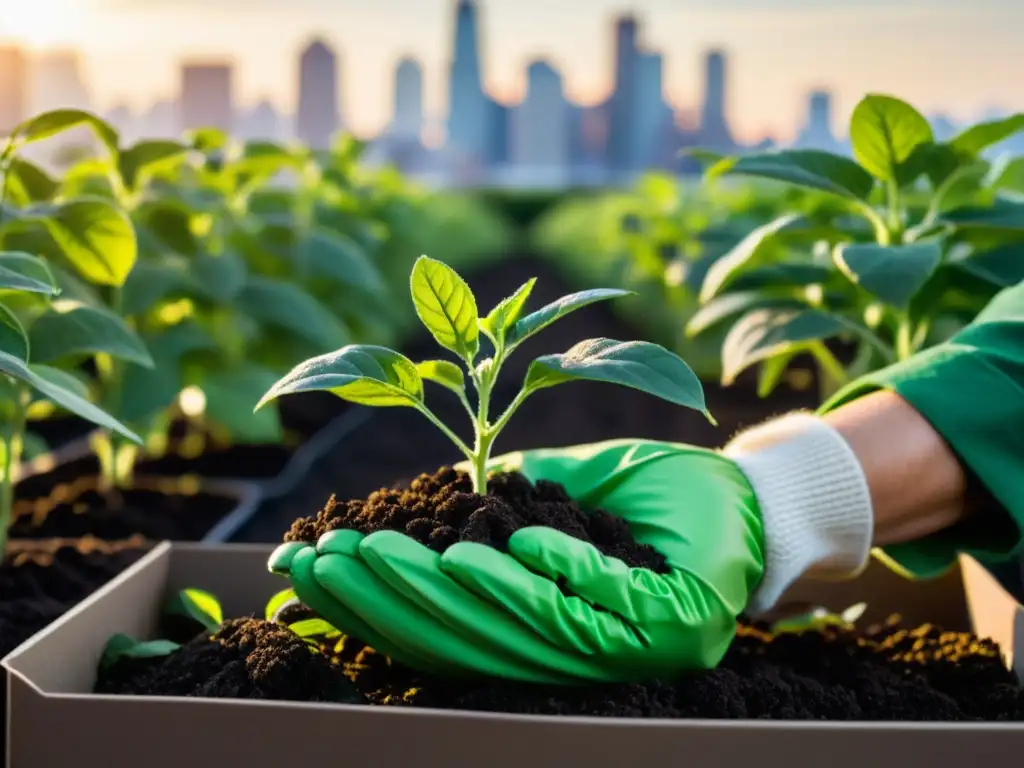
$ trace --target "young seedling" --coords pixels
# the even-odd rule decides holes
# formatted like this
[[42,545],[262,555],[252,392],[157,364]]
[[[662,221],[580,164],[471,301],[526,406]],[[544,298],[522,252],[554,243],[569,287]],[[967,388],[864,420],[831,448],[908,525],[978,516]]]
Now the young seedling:
[[[530,365],[521,389],[504,411],[495,418],[490,411],[492,393],[503,364],[520,344],[567,314],[595,302],[627,295],[628,290],[594,289],[569,295],[523,317],[523,312],[535,282],[532,278],[481,318],[471,288],[451,267],[422,255],[416,262],[411,275],[411,294],[418,317],[437,342],[460,360],[466,371],[448,360],[428,360],[415,363],[396,351],[375,345],[350,345],[303,362],[278,381],[257,404],[257,409],[283,395],[309,391],[328,391],[353,403],[383,407],[410,407],[420,412],[448,437],[469,462],[474,490],[483,495],[487,488],[487,465],[495,440],[524,401],[537,391],[573,380],[601,381],[634,388],[679,405],[698,410],[714,423],[706,407],[702,386],[697,376],[680,357],[653,343],[595,338],[580,342],[566,352],[538,357]],[[424,380],[454,391],[471,419],[474,441],[471,447],[427,407],[424,395]],[[491,343],[490,354],[481,358],[481,336]],[[470,402],[466,387],[467,374],[475,393],[475,405]]]

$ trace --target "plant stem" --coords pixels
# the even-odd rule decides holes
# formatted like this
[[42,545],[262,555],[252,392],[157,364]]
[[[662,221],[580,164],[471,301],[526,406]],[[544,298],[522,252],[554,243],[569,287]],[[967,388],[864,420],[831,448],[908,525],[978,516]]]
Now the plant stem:
[[914,354],[913,331],[913,324],[908,315],[904,313],[900,318],[896,336],[896,355],[898,361],[903,361],[910,357]]
[[902,197],[900,191],[898,182],[894,180],[890,180],[887,185],[888,213],[888,219],[887,223],[889,235],[889,244],[900,245],[903,241],[903,233],[904,225],[902,217]]
[[3,440],[3,476],[0,480],[0,560],[2,560],[5,550],[8,530],[12,521],[16,470],[20,464],[29,392],[27,386],[20,382],[15,382],[14,412],[4,431]]
[[819,364],[822,377],[820,384],[820,395],[823,402],[849,381],[849,375],[830,350],[821,341],[810,344],[809,349]]

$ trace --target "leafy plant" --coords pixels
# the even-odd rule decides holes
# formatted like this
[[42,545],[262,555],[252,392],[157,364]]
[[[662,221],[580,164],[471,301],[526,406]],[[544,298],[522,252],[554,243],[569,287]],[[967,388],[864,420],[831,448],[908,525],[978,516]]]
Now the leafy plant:
[[[527,315],[523,313],[535,281],[531,279],[481,318],[473,293],[460,275],[443,263],[421,255],[413,267],[410,284],[413,303],[420,320],[441,347],[454,355],[464,366],[477,397],[474,407],[466,392],[466,372],[448,360],[428,360],[415,363],[394,350],[374,345],[351,345],[301,363],[269,389],[257,405],[257,409],[283,395],[308,391],[328,391],[350,402],[376,407],[413,407],[440,429],[470,462],[474,491],[485,494],[487,483],[486,468],[495,439],[524,401],[535,392],[573,380],[601,381],[635,388],[679,405],[699,410],[710,419],[699,379],[682,359],[660,346],[645,342],[624,342],[599,337],[581,342],[564,353],[543,356],[531,362],[521,389],[503,413],[494,418],[490,411],[491,394],[503,364],[521,343],[569,313],[593,303],[629,294],[624,290],[598,289],[572,294]],[[456,393],[471,421],[475,441],[470,447],[426,406],[423,381],[430,381]],[[482,338],[490,343],[491,354],[481,359]]]
[[[813,150],[782,150],[715,159],[705,173],[708,179],[741,174],[806,189],[805,199],[750,232],[742,241],[708,266],[699,286],[700,310],[690,319],[686,332],[692,339],[731,321],[722,349],[722,379],[727,385],[750,366],[761,362],[759,391],[764,396],[773,390],[796,355],[810,352],[823,372],[823,396],[857,375],[906,357],[950,335],[974,316],[998,289],[1024,279],[1024,265],[1018,254],[1024,235],[1024,204],[1004,190],[1006,161],[989,162],[984,152],[1024,127],[1024,115],[978,124],[946,142],[936,141],[927,120],[910,105],[889,95],[870,94],[857,105],[851,117],[850,132],[854,158]],[[832,338],[848,342],[855,352],[845,364],[825,342]]]

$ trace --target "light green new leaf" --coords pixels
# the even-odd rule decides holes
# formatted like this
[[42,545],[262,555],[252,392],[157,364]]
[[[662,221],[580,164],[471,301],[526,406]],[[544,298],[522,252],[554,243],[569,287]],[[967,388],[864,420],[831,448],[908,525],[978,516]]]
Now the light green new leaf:
[[755,363],[778,354],[787,352],[793,345],[811,341],[827,339],[851,329],[842,319],[819,310],[792,310],[758,309],[743,316],[731,328],[723,344],[722,357],[722,384],[727,386],[734,382],[738,375]]
[[186,133],[186,140],[189,146],[198,151],[204,153],[216,151],[225,148],[229,141],[228,135],[222,130],[215,128],[200,128]]
[[708,178],[724,175],[745,175],[789,183],[861,201],[867,201],[874,186],[874,178],[859,165],[846,157],[816,150],[782,150],[725,158],[714,165],[706,171]]
[[950,145],[957,151],[976,156],[984,150],[1007,139],[1024,130],[1024,114],[1019,113],[1008,117],[979,123],[964,130],[951,141]]
[[875,177],[883,181],[903,181],[899,176],[900,168],[909,158],[916,147],[933,141],[933,134],[929,123],[916,109],[901,100],[887,95],[869,94],[854,108],[850,124],[850,138],[856,160]]
[[685,331],[688,338],[694,338],[733,316],[758,308],[799,308],[808,304],[798,297],[796,290],[771,292],[767,290],[750,290],[723,294],[714,298],[699,308],[691,317],[686,325]]
[[503,343],[505,335],[514,325],[518,320],[536,282],[536,278],[531,278],[510,296],[504,299],[484,318],[480,320],[480,329],[495,343]]
[[58,406],[97,425],[119,433],[139,444],[143,443],[141,438],[118,421],[97,407],[65,388],[49,381],[32,370],[21,360],[5,352],[0,351],[0,371],[25,382],[40,392]]
[[457,393],[464,392],[465,386],[463,370],[453,363],[441,360],[428,360],[416,364],[416,370],[422,379],[431,381],[447,388]]
[[507,346],[515,346],[570,313],[596,302],[633,295],[634,291],[615,289],[590,289],[565,296],[518,320],[506,336]]
[[439,344],[469,362],[474,359],[479,349],[478,313],[475,298],[466,282],[452,269],[443,263],[421,255],[414,264],[410,281],[411,292],[415,310],[421,321]]
[[134,265],[137,257],[137,244],[134,228],[128,216],[107,201],[99,199],[75,199],[59,205],[41,219],[68,259],[81,275],[93,283],[122,287]]
[[344,235],[322,228],[318,228],[309,233],[299,244],[299,256],[312,278],[320,277],[328,279],[343,286],[347,286],[373,294],[381,294],[386,290],[382,275],[377,267],[355,241]]
[[272,622],[277,621],[277,617],[284,607],[299,601],[294,590],[289,588],[278,592],[269,599],[265,607],[265,619]]
[[401,354],[383,347],[371,345],[350,345],[332,352],[312,358],[298,365],[271,387],[256,405],[256,410],[282,395],[310,391],[328,391],[348,401],[360,404],[385,407],[396,406],[414,407],[423,402],[423,382],[414,364]]
[[327,348],[335,347],[348,341],[350,335],[348,330],[337,317],[313,297],[294,284],[284,281],[250,275],[246,284],[235,300],[239,309],[253,319],[263,324],[283,329],[320,347]]
[[206,591],[194,588],[180,590],[169,602],[165,610],[167,614],[184,616],[192,619],[212,632],[217,630],[224,621],[223,611],[219,601],[214,595]]
[[574,380],[586,380],[617,384],[636,389],[676,404],[700,411],[709,417],[700,380],[692,370],[681,358],[659,345],[640,341],[625,342],[604,338],[598,338],[580,342],[564,353],[543,356],[530,363],[524,383],[525,390],[532,391]]
[[741,270],[761,253],[763,249],[773,241],[774,237],[802,221],[803,217],[798,214],[787,214],[755,229],[731,250],[711,265],[708,269],[701,287],[699,301],[705,303],[720,293]]
[[0,303],[0,350],[27,362],[30,355],[30,343],[24,327],[15,314],[6,306]]
[[61,185],[38,165],[19,157],[15,157],[10,160],[7,179],[9,186],[10,199],[23,204],[47,202],[53,199]]
[[117,155],[119,139],[117,131],[109,124],[90,112],[76,109],[59,109],[39,114],[22,123],[14,129],[14,133],[20,142],[29,143],[45,139],[80,125],[88,125],[113,155]]
[[117,358],[149,368],[153,367],[153,360],[141,339],[127,326],[122,318],[104,308],[87,305],[73,300],[58,300],[53,303],[48,311],[35,320],[30,330],[30,339],[33,360],[37,362],[48,362],[74,355],[105,353]]
[[139,173],[147,167],[183,155],[189,149],[178,141],[160,139],[141,141],[122,151],[118,159],[118,169],[124,184],[128,189],[134,189],[138,180]]
[[273,408],[265,408],[254,414],[254,408],[262,396],[279,378],[275,372],[252,363],[246,363],[237,368],[220,371],[208,371],[203,376],[201,387],[206,399],[205,418],[226,428],[236,443],[275,443],[283,440],[283,430],[278,412]]
[[110,637],[102,653],[99,663],[99,668],[103,670],[108,669],[120,660],[127,658],[137,659],[144,658],[157,658],[170,655],[182,647],[173,641],[160,639],[148,641],[139,641],[124,634],[118,633]]
[[934,241],[895,246],[885,246],[874,244],[841,244],[834,250],[834,261],[848,278],[887,304],[901,309],[907,307],[914,295],[920,290],[942,261],[942,244]]
[[342,633],[325,620],[315,618],[298,621],[288,625],[288,629],[301,638],[318,637],[333,638],[341,635]]
[[54,296],[60,293],[52,273],[43,260],[22,252],[9,251],[0,253],[0,290],[14,290],[38,293]]

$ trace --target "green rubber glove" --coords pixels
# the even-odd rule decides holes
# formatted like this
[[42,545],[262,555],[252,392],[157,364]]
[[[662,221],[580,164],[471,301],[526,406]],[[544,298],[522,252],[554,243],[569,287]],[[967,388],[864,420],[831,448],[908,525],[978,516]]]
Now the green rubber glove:
[[601,508],[626,520],[636,541],[652,545],[665,556],[672,572],[662,575],[602,555],[595,547],[549,528],[531,527],[512,534],[507,555],[483,545],[461,541],[440,555],[399,532],[378,532],[366,537],[352,531],[336,531],[322,537],[317,545],[283,544],[271,559],[271,570],[288,575],[299,598],[341,630],[357,636],[398,661],[423,670],[447,674],[483,674],[534,682],[629,681],[716,666],[734,636],[737,619],[765,569],[762,522],[753,489],[733,462],[715,452],[684,445],[636,440],[620,440],[584,446],[513,453],[492,460],[491,470],[518,470],[533,482],[543,479],[560,483],[585,508]]

